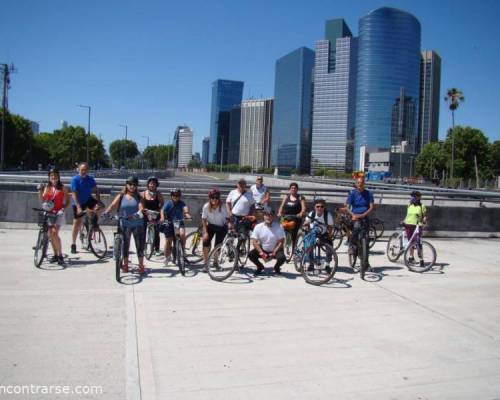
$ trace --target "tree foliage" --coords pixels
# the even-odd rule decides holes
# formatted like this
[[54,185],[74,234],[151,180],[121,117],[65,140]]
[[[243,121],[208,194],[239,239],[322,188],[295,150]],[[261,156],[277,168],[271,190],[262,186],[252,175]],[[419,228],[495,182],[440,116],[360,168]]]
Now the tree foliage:
[[416,170],[417,174],[423,176],[427,178],[433,178],[435,174],[439,173],[446,168],[447,158],[445,153],[444,148],[441,143],[437,142],[432,142],[425,145],[420,154],[416,157]]
[[143,152],[143,156],[147,166],[150,168],[163,169],[167,168],[168,163],[174,159],[175,153],[175,147],[172,145],[155,145],[146,147]]
[[139,155],[139,151],[136,142],[131,140],[120,139],[112,142],[109,147],[110,156],[114,164],[120,165],[125,165],[127,160],[132,159]]

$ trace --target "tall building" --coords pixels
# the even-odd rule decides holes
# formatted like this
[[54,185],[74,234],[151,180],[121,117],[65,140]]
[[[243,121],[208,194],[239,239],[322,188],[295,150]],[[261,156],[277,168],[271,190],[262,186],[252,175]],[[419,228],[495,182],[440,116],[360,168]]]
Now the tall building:
[[428,142],[438,142],[439,120],[440,90],[441,72],[441,57],[434,51],[430,50],[426,50],[421,52],[420,73],[420,97],[419,114],[417,149],[419,153]]
[[311,168],[331,168],[344,171],[352,170],[353,145],[352,141],[355,116],[355,111],[357,52],[357,38],[353,38],[350,30],[343,19],[334,19],[326,22],[325,31],[325,39],[316,42],[315,53],[314,82],[314,94],[312,127]]
[[60,120],[60,129],[64,129],[68,127],[68,122],[65,120]]
[[254,169],[270,166],[270,147],[272,135],[273,107],[273,99],[262,99],[260,100],[246,100],[242,101],[241,108],[240,143],[240,154],[239,163],[243,166],[249,165]]
[[230,110],[241,103],[244,83],[240,81],[225,80],[219,79],[212,83],[212,97],[211,110],[209,158],[210,162],[227,164],[229,130],[230,122]]
[[271,165],[281,168],[294,169],[304,172],[309,172],[310,167],[311,141],[312,93],[312,73],[314,66],[314,51],[305,47],[301,47],[282,57],[276,61],[275,72],[275,85],[274,112],[272,130]]
[[240,148],[240,136],[241,114],[241,105],[237,105],[231,109],[230,113],[229,124],[228,152],[227,163],[230,164],[239,164]]
[[176,168],[182,168],[187,167],[192,158],[193,131],[187,126],[178,126],[175,132],[174,139],[175,146],[176,152]]
[[209,137],[205,137],[202,142],[202,161],[203,165],[207,165],[209,162],[209,149],[210,139]]
[[415,148],[417,136],[417,126],[419,87],[421,27],[419,21],[412,14],[392,8],[383,7],[375,10],[360,19],[359,26],[355,129],[354,134],[354,168],[360,165],[360,147],[389,149],[391,145],[397,145],[404,141],[409,142],[409,152]]
[[30,123],[31,129],[34,135],[40,134],[39,133],[39,123],[35,121],[29,121]]

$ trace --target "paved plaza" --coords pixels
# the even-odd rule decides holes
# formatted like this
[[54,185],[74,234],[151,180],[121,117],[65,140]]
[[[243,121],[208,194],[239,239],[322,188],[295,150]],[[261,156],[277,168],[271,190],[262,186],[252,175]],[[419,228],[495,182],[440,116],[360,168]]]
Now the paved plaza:
[[[217,283],[201,272],[189,277],[182,277],[174,267],[164,268],[160,258],[147,262],[153,273],[141,280],[132,274],[123,285],[115,282],[113,260],[98,262],[87,251],[68,256],[68,266],[63,269],[45,262],[40,270],[33,266],[31,247],[35,241],[37,230],[0,229],[0,385],[89,385],[101,387],[102,394],[86,395],[0,395],[0,399],[74,399],[92,398],[113,399],[218,399],[500,399],[500,239],[430,239],[439,253],[434,271],[423,274],[410,273],[402,263],[390,263],[384,253],[386,241],[375,244],[371,260],[375,273],[368,276],[369,282],[363,281],[348,268],[345,247],[340,247],[338,279],[322,287],[307,285],[291,264],[284,268],[284,275],[278,278],[270,274],[254,279],[251,274],[236,274],[226,283]],[[64,249],[69,250],[70,232],[66,229],[62,233]]]

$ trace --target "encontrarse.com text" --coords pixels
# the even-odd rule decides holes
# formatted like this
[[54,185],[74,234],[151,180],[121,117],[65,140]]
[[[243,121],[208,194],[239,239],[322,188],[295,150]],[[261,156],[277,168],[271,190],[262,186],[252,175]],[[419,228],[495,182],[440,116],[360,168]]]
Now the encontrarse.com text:
[[35,385],[31,384],[29,385],[0,385],[0,396],[8,394],[13,395],[51,395],[60,394],[89,395],[99,395],[103,393],[102,386],[82,385],[71,386],[67,385]]

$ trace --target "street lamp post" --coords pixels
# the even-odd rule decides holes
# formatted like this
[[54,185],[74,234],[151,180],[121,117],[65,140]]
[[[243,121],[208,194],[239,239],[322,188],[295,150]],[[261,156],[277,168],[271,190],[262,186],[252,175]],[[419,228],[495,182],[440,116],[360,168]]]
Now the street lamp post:
[[[147,139],[147,144],[146,148],[150,147],[149,146],[150,137],[149,136],[145,136],[143,135],[142,137]],[[144,169],[144,153],[142,156],[142,162],[143,168],[141,169]]]
[[78,105],[78,107],[82,108],[86,108],[88,111],[88,123],[87,127],[86,144],[86,162],[89,163],[89,144],[90,126],[91,110],[91,106],[83,105]]
[[126,128],[125,129],[125,140],[123,148],[123,161],[124,165],[125,165],[127,153],[126,154],[126,149],[128,137],[128,125],[126,124],[118,124],[118,126]]

